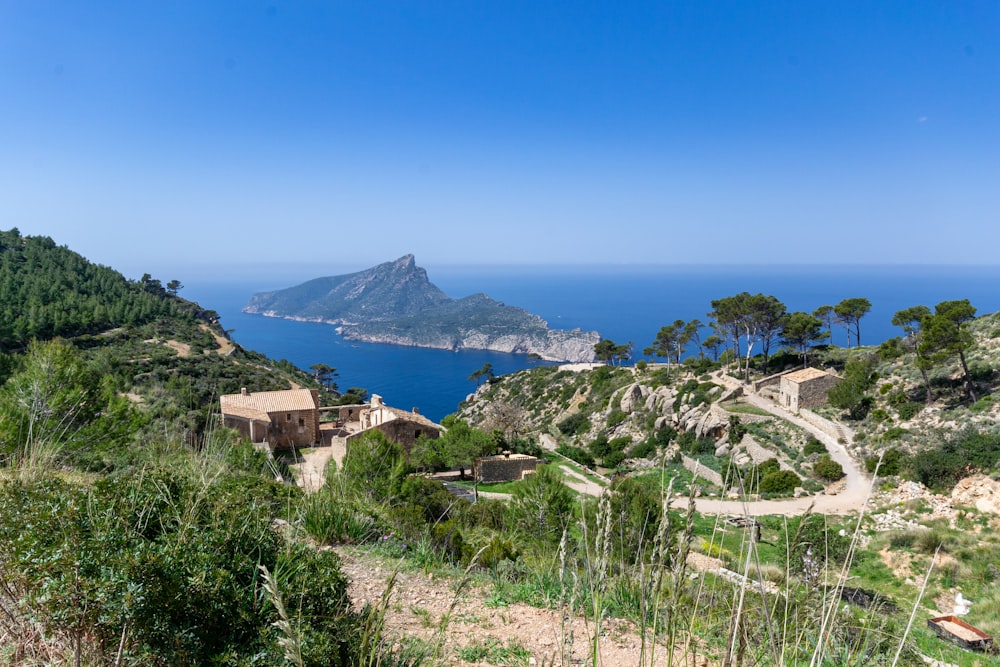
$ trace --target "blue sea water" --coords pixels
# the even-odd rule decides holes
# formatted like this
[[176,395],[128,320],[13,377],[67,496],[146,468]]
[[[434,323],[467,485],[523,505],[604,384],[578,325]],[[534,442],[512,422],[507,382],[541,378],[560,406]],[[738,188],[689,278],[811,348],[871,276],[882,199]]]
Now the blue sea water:
[[[862,344],[877,344],[902,332],[890,323],[894,312],[920,303],[932,307],[939,301],[968,298],[982,315],[1000,309],[1000,267],[836,266],[738,267],[698,266],[672,267],[577,267],[558,268],[490,267],[428,267],[429,280],[456,299],[479,291],[544,317],[553,328],[594,330],[618,343],[634,342],[637,359],[661,327],[678,319],[707,321],[712,300],[743,292],[773,294],[791,310],[811,312],[821,305],[833,305],[845,298],[866,297],[873,307],[861,323]],[[467,377],[489,361],[499,375],[540,364],[524,356],[478,351],[455,352],[343,341],[330,325],[296,322],[241,313],[252,293],[291,285],[273,285],[265,278],[237,283],[189,282],[182,295],[218,312],[237,343],[277,359],[286,359],[305,369],[318,362],[338,368],[337,381],[342,390],[356,385],[383,396],[388,404],[407,409],[416,407],[431,419],[441,420],[477,387]],[[834,327],[834,344],[846,345],[844,329]]]

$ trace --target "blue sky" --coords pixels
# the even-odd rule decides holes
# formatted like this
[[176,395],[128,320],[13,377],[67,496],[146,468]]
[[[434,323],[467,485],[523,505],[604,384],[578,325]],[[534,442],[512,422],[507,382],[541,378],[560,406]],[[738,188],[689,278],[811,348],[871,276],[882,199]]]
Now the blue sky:
[[384,2],[184,1],[59,2],[24,0],[0,4],[0,228],[45,235],[133,278],[146,271],[166,279],[232,272],[254,262],[256,271],[302,270],[312,275],[357,269],[413,252],[421,265],[469,264],[922,263],[995,264],[1000,231],[1000,4],[994,2],[540,2]]

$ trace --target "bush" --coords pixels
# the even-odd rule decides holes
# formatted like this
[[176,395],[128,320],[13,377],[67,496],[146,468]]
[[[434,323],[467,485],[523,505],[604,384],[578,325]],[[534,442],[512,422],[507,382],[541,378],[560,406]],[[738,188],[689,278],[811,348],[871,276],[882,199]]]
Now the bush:
[[602,460],[603,467],[611,469],[616,469],[622,464],[626,457],[625,451],[613,451]]
[[557,425],[558,430],[565,436],[581,435],[589,431],[591,425],[585,414],[581,413],[575,413],[560,421]]
[[807,456],[814,454],[826,454],[828,451],[826,446],[821,441],[814,437],[810,437],[803,449],[803,454]]
[[829,454],[822,454],[813,466],[813,472],[819,477],[827,481],[836,481],[843,478],[845,475],[842,465],[833,460]]
[[627,415],[619,409],[614,409],[609,414],[606,421],[607,428],[612,429],[627,420]]
[[305,664],[350,665],[356,633],[338,557],[331,551],[319,551],[284,539],[271,523],[291,497],[263,479],[223,477],[207,484],[188,479],[176,471],[145,471],[140,474],[121,474],[84,488],[52,480],[0,485],[0,577],[31,613],[32,621],[57,642],[83,638],[85,651],[98,654],[93,663],[111,664],[117,645],[127,628],[126,658],[129,664],[276,664],[281,661],[275,636],[273,607],[262,603],[260,565],[266,566],[276,582],[294,624],[306,638]]
[[792,492],[795,488],[801,485],[801,480],[794,472],[787,470],[781,470],[768,473],[761,478],[759,485],[759,490],[762,493],[777,494],[784,494]]
[[634,458],[654,458],[657,452],[657,445],[653,439],[648,439],[632,447],[629,455]]
[[592,468],[595,466],[595,460],[589,451],[580,447],[565,445],[560,445],[556,450],[556,452],[584,466]]
[[[904,457],[903,452],[896,448],[888,448],[882,456],[882,463],[878,470],[880,476],[890,476],[900,474]],[[875,473],[879,457],[877,456],[870,456],[865,459],[865,467],[867,472],[871,474]]]
[[907,421],[911,419],[919,413],[922,409],[923,405],[919,403],[910,401],[902,404],[897,407],[897,412],[901,421]]
[[467,503],[468,501],[460,500],[445,487],[441,482],[421,476],[411,475],[403,481],[400,491],[400,500],[419,509],[427,523],[435,523],[455,516],[458,512],[452,510],[460,503]]

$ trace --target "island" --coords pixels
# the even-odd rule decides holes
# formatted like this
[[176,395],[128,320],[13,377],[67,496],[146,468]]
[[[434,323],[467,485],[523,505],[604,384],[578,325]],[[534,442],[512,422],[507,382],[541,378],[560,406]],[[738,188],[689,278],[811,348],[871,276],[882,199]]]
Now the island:
[[337,332],[347,340],[453,350],[473,349],[512,353],[533,354],[550,361],[587,362],[594,360],[594,346],[601,339],[597,331],[551,329],[545,320],[521,308],[507,305],[480,293],[457,299],[451,298],[429,281],[426,271],[417,265],[411,253],[400,258],[356,273],[317,278],[290,288],[254,294],[243,311],[250,314],[335,325]]

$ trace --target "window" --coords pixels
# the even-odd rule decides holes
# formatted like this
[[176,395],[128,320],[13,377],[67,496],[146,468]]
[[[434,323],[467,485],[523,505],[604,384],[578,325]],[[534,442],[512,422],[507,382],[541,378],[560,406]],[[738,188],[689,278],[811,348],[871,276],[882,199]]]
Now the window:
[[286,413],[286,421],[290,421],[292,420],[292,416],[289,412],[287,415]]
[[306,424],[305,423],[304,419],[300,418],[298,420],[298,424],[301,428],[302,427]]

